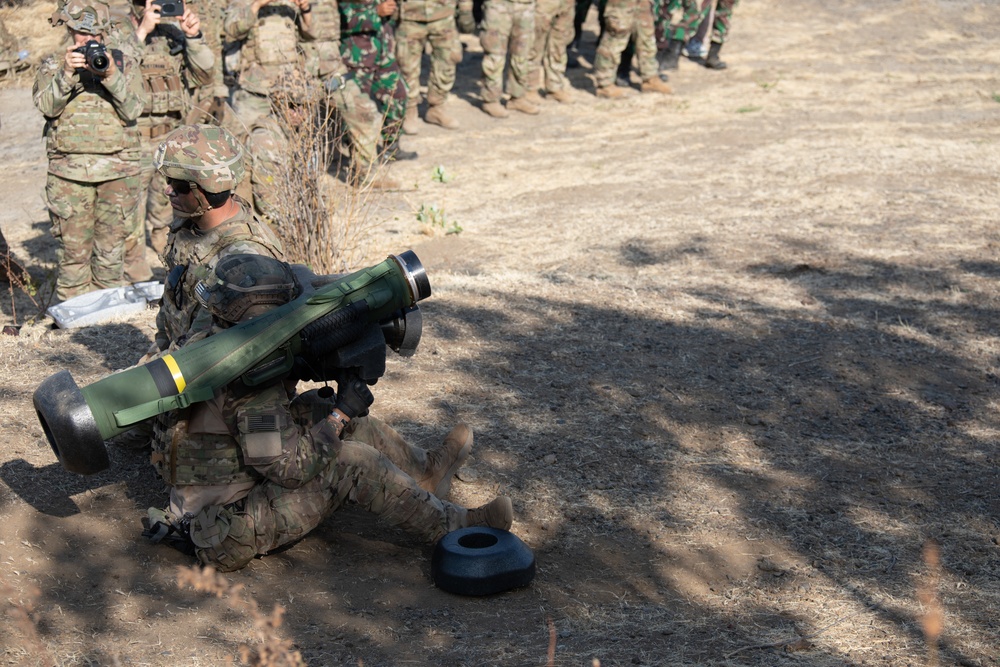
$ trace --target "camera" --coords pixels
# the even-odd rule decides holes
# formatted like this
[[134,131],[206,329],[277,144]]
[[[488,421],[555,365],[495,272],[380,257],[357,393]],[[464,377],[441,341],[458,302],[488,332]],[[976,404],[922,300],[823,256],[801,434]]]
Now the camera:
[[158,8],[161,17],[181,17],[184,13],[184,5],[183,0],[153,0],[152,5]]
[[90,40],[86,44],[75,49],[75,52],[82,53],[85,57],[87,65],[87,69],[96,73],[103,73],[107,71],[110,64],[110,60],[104,45],[96,40]]

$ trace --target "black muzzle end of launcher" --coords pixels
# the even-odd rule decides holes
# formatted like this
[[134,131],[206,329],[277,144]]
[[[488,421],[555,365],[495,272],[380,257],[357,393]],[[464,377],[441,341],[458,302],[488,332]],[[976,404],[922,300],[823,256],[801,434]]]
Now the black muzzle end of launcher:
[[63,370],[44,380],[34,392],[33,403],[46,437],[55,454],[64,467],[71,472],[86,475],[94,474],[108,468],[110,464],[106,447],[90,407],[69,371]]

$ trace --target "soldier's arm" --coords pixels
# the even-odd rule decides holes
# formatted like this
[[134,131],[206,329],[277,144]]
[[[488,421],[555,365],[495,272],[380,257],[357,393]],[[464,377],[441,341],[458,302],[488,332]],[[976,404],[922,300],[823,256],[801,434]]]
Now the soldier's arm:
[[325,418],[310,427],[296,423],[288,407],[288,397],[280,383],[258,393],[236,410],[234,435],[241,444],[245,462],[266,478],[286,488],[297,488],[315,478],[335,457],[340,442],[334,425]]
[[202,37],[188,37],[186,41],[185,58],[189,73],[191,83],[198,87],[211,84],[214,80],[215,55]]
[[75,73],[71,75],[67,74],[58,57],[52,56],[43,61],[37,72],[32,91],[33,101],[36,107],[46,118],[54,118],[59,116],[65,108],[74,89],[79,84],[79,76]]
[[123,54],[123,66],[120,70],[116,64],[112,64],[106,77],[101,79],[102,83],[112,96],[112,102],[119,117],[126,122],[135,121],[141,114],[144,108],[142,84],[137,64],[128,56]]
[[257,3],[261,0],[233,0],[226,9],[223,28],[227,36],[235,40],[245,39],[257,22],[257,13],[260,8]]

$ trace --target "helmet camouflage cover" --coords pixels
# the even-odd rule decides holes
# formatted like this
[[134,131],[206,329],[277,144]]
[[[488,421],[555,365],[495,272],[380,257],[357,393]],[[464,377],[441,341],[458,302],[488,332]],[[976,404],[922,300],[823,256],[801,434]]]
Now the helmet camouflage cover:
[[111,26],[110,10],[108,5],[98,0],[69,0],[56,10],[49,19],[50,24],[54,26],[64,25],[77,32],[96,36],[106,34]]
[[159,145],[154,155],[153,166],[167,178],[195,183],[205,192],[218,193],[234,190],[243,178],[245,172],[243,147],[230,131],[219,126],[203,124],[182,126],[169,133]]
[[235,323],[264,313],[273,308],[289,302],[299,294],[299,286],[288,263],[263,255],[236,254],[223,257],[208,276],[197,284],[195,291],[199,303],[221,321]]

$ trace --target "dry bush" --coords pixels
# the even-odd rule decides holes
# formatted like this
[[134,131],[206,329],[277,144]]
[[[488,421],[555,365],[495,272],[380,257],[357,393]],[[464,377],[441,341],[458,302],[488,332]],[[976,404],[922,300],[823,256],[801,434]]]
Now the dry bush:
[[280,224],[279,232],[289,261],[308,265],[317,275],[351,271],[366,254],[366,247],[377,224],[371,214],[376,192],[370,187],[370,174],[352,173],[343,184],[330,171],[340,171],[341,154],[337,148],[345,143],[344,130],[329,98],[323,97],[296,107],[277,104],[275,114],[289,143],[284,161],[278,167],[277,184],[274,204]]
[[252,667],[304,667],[305,663],[299,652],[292,647],[291,641],[283,638],[279,634],[284,608],[280,605],[275,605],[270,614],[265,614],[260,611],[257,603],[251,595],[245,592],[242,584],[232,584],[221,574],[210,567],[200,568],[194,566],[178,568],[178,587],[188,586],[197,591],[211,594],[226,601],[230,608],[239,613],[250,617],[254,625],[257,643],[252,646],[244,644],[239,647],[240,657],[243,663]]

